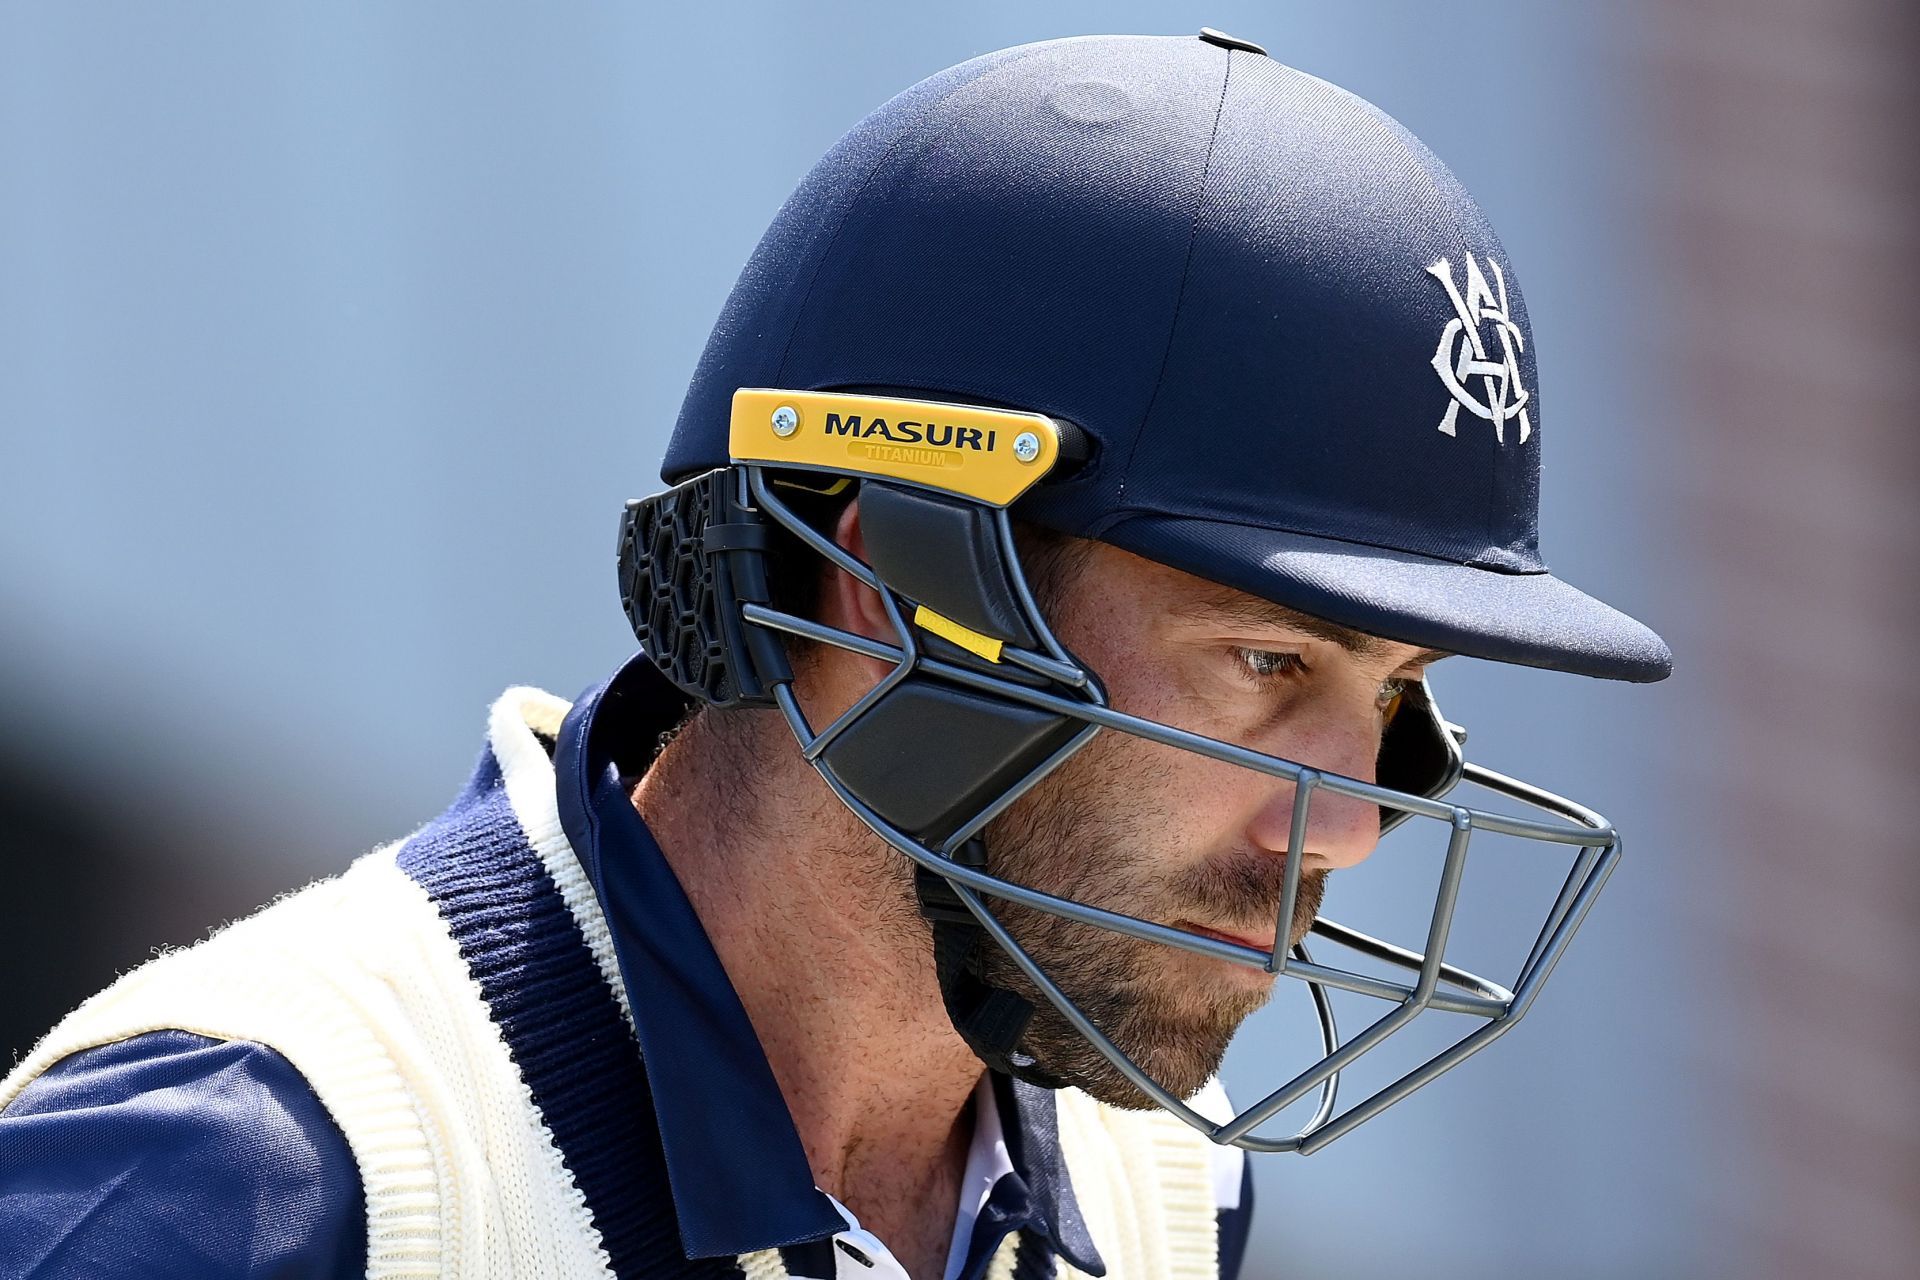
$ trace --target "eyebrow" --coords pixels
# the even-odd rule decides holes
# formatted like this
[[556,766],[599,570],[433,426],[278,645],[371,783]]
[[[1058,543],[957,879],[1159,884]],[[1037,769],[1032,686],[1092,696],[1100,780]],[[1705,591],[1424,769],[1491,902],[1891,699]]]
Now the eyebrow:
[[[1190,612],[1202,619],[1246,626],[1276,628],[1298,631],[1335,645],[1347,653],[1364,658],[1380,657],[1385,653],[1388,642],[1379,637],[1238,592],[1201,599]],[[1408,659],[1408,663],[1430,663],[1453,655],[1447,650],[1425,649]]]

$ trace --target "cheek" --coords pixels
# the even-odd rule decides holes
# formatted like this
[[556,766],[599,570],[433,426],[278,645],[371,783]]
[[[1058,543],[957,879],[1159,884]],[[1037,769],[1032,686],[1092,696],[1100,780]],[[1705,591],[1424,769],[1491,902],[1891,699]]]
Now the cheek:
[[1111,632],[1096,631],[1072,650],[1100,677],[1113,709],[1175,728],[1230,742],[1240,742],[1256,736],[1278,708],[1274,700],[1254,690],[1234,675],[1230,657],[1222,645],[1158,642],[1157,651],[1120,642],[1118,629]]
[[1110,641],[1103,647],[1097,640],[1092,646],[1074,650],[1098,676],[1105,688],[1109,703],[1115,710],[1192,732],[1213,734],[1222,727],[1218,706],[1220,689],[1204,685],[1190,655],[1142,657],[1139,649],[1125,647]]
[[[1118,711],[1266,754],[1371,781],[1383,723],[1370,703],[1355,695],[1352,685],[1323,684],[1273,693],[1255,693],[1222,672],[1210,653],[1178,650],[1156,661],[1128,661],[1116,655],[1093,665],[1106,685],[1110,703]],[[1290,782],[1192,753],[1135,741],[1151,754],[1146,760],[1158,774],[1168,803],[1230,828],[1234,815],[1248,824],[1268,800],[1291,791]]]
[[[1250,819],[1260,802],[1258,798],[1280,784],[1245,768],[1108,730],[1104,735],[1122,786],[1153,796],[1158,807],[1173,815],[1181,830],[1201,830],[1213,833],[1208,843],[1218,844],[1218,833]],[[1258,749],[1268,749],[1256,727],[1246,724],[1247,696],[1243,689],[1223,688],[1224,681],[1211,682],[1202,665],[1168,662],[1110,664],[1098,667],[1114,709],[1181,730]]]
[[1110,844],[1124,850],[1128,861],[1145,877],[1162,874],[1246,844],[1245,828],[1257,811],[1258,778],[1247,770],[1110,731],[1095,740],[1068,782],[1089,818]]
[[[1067,766],[1079,797],[1099,797],[1090,817],[1163,865],[1180,863],[1245,843],[1245,832],[1273,784],[1248,770],[1108,730]],[[1259,736],[1233,716],[1246,716],[1245,690],[1224,686],[1194,655],[1143,657],[1141,638],[1153,631],[1130,600],[1080,600],[1061,636],[1073,653],[1099,675],[1115,710],[1191,732],[1234,742]]]

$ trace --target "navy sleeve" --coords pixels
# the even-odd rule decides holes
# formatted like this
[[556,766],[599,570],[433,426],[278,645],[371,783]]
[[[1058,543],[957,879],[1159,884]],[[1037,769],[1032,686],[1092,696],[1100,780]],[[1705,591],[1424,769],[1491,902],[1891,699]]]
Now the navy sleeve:
[[1221,1210],[1218,1215],[1218,1243],[1220,1280],[1236,1280],[1240,1272],[1249,1238],[1254,1201],[1251,1160],[1243,1172],[1238,1204],[1234,1207]]
[[146,1280],[341,1280],[365,1275],[365,1206],[357,1169],[344,1138],[303,1077],[277,1052],[256,1043],[219,1041],[179,1031],[157,1031],[71,1055],[37,1078],[0,1114],[0,1276],[30,1280],[142,1277]]

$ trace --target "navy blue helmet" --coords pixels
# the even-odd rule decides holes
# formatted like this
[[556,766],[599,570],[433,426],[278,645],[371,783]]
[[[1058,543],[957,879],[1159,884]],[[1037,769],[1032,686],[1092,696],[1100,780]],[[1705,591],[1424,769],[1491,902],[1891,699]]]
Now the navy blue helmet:
[[[1544,425],[1533,335],[1512,262],[1470,195],[1418,140],[1372,105],[1211,30],[1197,38],[1109,36],[1050,41],[983,55],[913,86],[858,124],[808,174],[774,220],[736,284],[699,363],[662,468],[668,491],[628,504],[619,539],[622,600],[645,652],[684,692],[715,707],[778,707],[826,784],[883,841],[911,861],[949,1016],[983,1062],[1040,1085],[1062,1084],[1023,1038],[1036,1012],[1065,1021],[1145,1097],[1218,1141],[1254,1150],[1315,1152],[1502,1034],[1525,1012],[1619,858],[1619,834],[1591,809],[1468,762],[1422,679],[1389,708],[1375,778],[1350,778],[1115,710],[1099,678],[1058,640],[1022,574],[1015,521],[1114,546],[1338,625],[1416,646],[1612,679],[1660,680],[1672,658],[1652,631],[1552,576],[1539,552],[1537,514]],[[1249,948],[1037,890],[995,875],[993,821],[1099,733],[1126,734],[1291,782],[1291,826],[1272,948]],[[1202,1115],[1154,1079],[1053,981],[995,912],[1003,902],[1304,981],[1318,1010],[1324,1056],[1230,1120]],[[1329,792],[1377,804],[1382,826],[1430,831],[1441,879],[1426,936],[1398,946],[1320,916],[1310,930],[1343,958],[1319,964],[1292,935],[1312,799]],[[1516,976],[1496,982],[1444,960],[1468,845],[1480,832],[1534,842],[1571,864]],[[774,577],[798,547],[878,591],[897,634],[885,643],[786,609]],[[1341,1112],[1334,1105],[1339,1072],[1429,1009],[1477,1019],[1460,1041]],[[807,722],[785,646],[794,636],[891,662],[890,674],[831,724]],[[824,494],[859,498],[865,560],[852,556],[804,508]],[[1333,1024],[1330,991],[1386,1002],[1382,1018],[1344,1042]],[[1261,1129],[1297,1103],[1312,1114],[1290,1137]]]
[[1514,269],[1487,219],[1452,174],[1407,130],[1364,100],[1230,40],[1111,36],[1052,41],[991,53],[924,80],[860,122],[802,181],[743,270],[699,364],[662,469],[669,483],[727,464],[730,405],[737,388],[880,388],[1031,410],[1077,425],[1092,456],[1037,485],[1013,507],[1016,517],[1125,549],[1273,601],[1390,639],[1485,658],[1641,682],[1668,674],[1668,648],[1647,628],[1551,576],[1538,548],[1537,508],[1544,427],[1532,333]]

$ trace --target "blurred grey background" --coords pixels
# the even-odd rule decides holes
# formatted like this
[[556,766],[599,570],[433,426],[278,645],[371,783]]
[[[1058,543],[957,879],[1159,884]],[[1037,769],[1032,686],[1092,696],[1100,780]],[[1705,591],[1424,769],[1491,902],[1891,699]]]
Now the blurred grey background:
[[[1675,679],[1646,689],[1456,661],[1435,674],[1449,715],[1472,728],[1475,756],[1599,806],[1628,834],[1628,859],[1529,1019],[1497,1048],[1316,1157],[1264,1159],[1250,1277],[1906,1276],[1920,1247],[1920,983],[1913,940],[1920,881],[1901,814],[1915,768],[1915,524],[1915,20],[1898,0],[1694,0],[1614,5],[1141,3],[885,5],[108,5],[0,1],[0,995],[0,1054],[19,1054],[64,1010],[158,946],[183,942],[431,817],[465,778],[492,694],[519,681],[571,694],[608,673],[632,647],[612,586],[612,532],[622,500],[646,493],[695,357],[735,273],[790,186],[848,125],[911,81],[987,49],[1074,33],[1230,31],[1378,103],[1424,138],[1483,201],[1523,278],[1541,357],[1545,551],[1558,572],[1663,629],[1679,654]],[[1233,1051],[1229,1088],[1256,1097],[1297,1031],[1258,1026]],[[1395,912],[1414,899],[1381,878],[1334,886],[1330,906]]]

